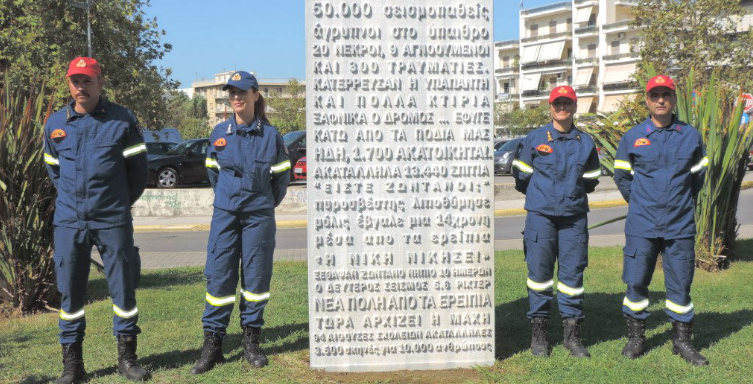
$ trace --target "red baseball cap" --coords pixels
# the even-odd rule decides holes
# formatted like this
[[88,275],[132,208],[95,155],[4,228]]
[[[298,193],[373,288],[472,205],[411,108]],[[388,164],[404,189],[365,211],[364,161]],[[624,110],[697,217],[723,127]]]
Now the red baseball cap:
[[674,81],[669,76],[663,75],[657,75],[649,80],[646,86],[646,93],[650,92],[652,88],[661,87],[666,87],[674,91],[676,89]]
[[79,74],[88,76],[94,78],[101,76],[101,69],[98,63],[95,59],[87,57],[78,57],[70,61],[68,71],[66,77],[68,77]]
[[573,102],[577,102],[577,97],[575,92],[573,88],[569,86],[558,86],[553,89],[550,94],[549,99],[550,104],[558,98],[563,97],[567,98],[573,101]]

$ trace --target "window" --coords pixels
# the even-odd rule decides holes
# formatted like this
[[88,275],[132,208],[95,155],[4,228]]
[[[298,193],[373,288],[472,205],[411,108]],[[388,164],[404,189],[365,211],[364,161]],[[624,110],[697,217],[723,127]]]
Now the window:
[[551,77],[549,80],[549,89],[552,89],[556,87],[557,85],[557,78],[555,77]]
[[277,87],[277,92],[280,96],[282,93],[282,87]]
[[591,14],[588,20],[588,26],[594,26],[596,25],[596,21],[597,15],[595,14]]
[[503,93],[510,93],[510,83],[508,82],[503,84]]
[[509,61],[510,57],[508,56],[504,56],[502,59],[502,65],[505,69],[506,68],[509,66]]
[[611,42],[611,53],[612,55],[619,54],[620,52],[620,48],[621,44],[619,40],[616,40]]
[[550,20],[549,25],[549,33],[551,34],[555,34],[556,32],[557,25],[557,21],[555,20]]
[[567,59],[572,59],[572,48],[568,48],[567,51]]
[[528,37],[537,37],[538,35],[538,24],[532,24],[530,27],[530,33],[529,31],[530,36]]

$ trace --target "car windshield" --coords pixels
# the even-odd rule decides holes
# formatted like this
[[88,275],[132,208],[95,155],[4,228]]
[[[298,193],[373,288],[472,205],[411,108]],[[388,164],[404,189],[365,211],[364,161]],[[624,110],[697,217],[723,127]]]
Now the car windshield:
[[174,143],[146,143],[147,149],[147,153],[153,155],[163,155],[168,151],[178,145]]
[[522,139],[515,139],[506,143],[497,150],[497,152],[510,152],[514,151],[518,144]]
[[305,131],[293,131],[295,132],[290,132],[284,135],[283,138],[284,143],[286,146],[290,146],[290,145],[301,137],[305,135]]
[[180,155],[184,154],[187,150],[193,143],[194,142],[188,141],[187,141],[180,144],[166,152],[166,155]]

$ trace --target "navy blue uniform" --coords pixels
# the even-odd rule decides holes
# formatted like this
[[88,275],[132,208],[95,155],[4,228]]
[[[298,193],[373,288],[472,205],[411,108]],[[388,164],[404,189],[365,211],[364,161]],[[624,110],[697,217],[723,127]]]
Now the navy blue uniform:
[[524,249],[528,270],[527,283],[530,309],[527,315],[529,319],[535,317],[549,317],[549,308],[553,295],[553,281],[554,263],[558,259],[558,304],[563,318],[583,318],[582,304],[584,291],[583,284],[583,272],[587,264],[587,251],[588,241],[587,224],[588,200],[586,194],[595,190],[601,171],[597,153],[592,138],[574,127],[569,133],[561,133],[550,124],[530,132],[519,146],[516,158],[513,162],[513,175],[516,180],[516,189],[526,195],[525,208],[528,212],[524,232]]
[[133,241],[131,207],[144,191],[147,173],[146,162],[146,149],[137,119],[129,110],[101,98],[91,114],[80,114],[75,111],[73,103],[52,115],[45,124],[44,156],[48,172],[58,191],[54,221],[54,258],[58,287],[62,295],[59,326],[61,344],[67,344],[83,339],[85,328],[84,307],[92,246],[96,245],[103,260],[110,292],[113,302],[115,335],[134,335],[140,332],[137,325],[138,313],[135,297],[140,271],[140,257]]
[[694,245],[695,228],[694,213],[695,199],[703,184],[708,161],[700,133],[693,127],[674,118],[669,127],[656,127],[650,118],[626,132],[619,144],[615,161],[615,182],[629,206],[625,227],[626,241],[624,256],[623,281],[628,285],[622,308],[625,315],[643,320],[648,317],[648,291],[658,254],[662,252],[667,295],[666,311],[673,320],[690,323],[694,315],[690,294],[695,262]]
[[204,330],[224,336],[232,310],[239,278],[238,273],[239,261],[241,266],[241,296],[240,309],[242,326],[261,327],[263,323],[263,310],[270,296],[269,288],[272,272],[272,261],[275,244],[275,226],[274,209],[284,198],[290,178],[290,164],[285,146],[276,128],[258,119],[249,125],[237,125],[234,116],[228,120],[215,126],[210,138],[206,161],[210,182],[215,192],[214,211],[211,225],[205,274],[207,281],[206,305],[203,318]]

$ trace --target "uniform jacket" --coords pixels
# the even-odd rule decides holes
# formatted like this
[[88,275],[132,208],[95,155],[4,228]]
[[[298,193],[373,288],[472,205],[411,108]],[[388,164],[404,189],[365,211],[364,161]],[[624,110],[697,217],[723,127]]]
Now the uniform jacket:
[[669,239],[695,236],[694,201],[702,186],[708,161],[700,133],[692,126],[680,121],[674,115],[671,125],[663,129],[656,127],[650,118],[626,132],[620,141],[616,155],[614,179],[622,195],[630,203],[625,226],[625,233],[632,236],[648,238],[664,238]]
[[286,193],[290,178],[290,164],[286,148],[280,135],[276,128],[258,119],[249,125],[237,125],[234,117],[215,126],[210,136],[206,162],[210,182],[215,192],[214,207],[233,212],[248,212],[264,209],[272,209],[281,203]]
[[591,137],[574,127],[569,133],[560,133],[551,123],[529,133],[519,145],[515,160],[513,162],[513,175],[516,181],[516,189],[526,195],[524,209],[545,215],[554,216],[571,216],[585,213],[589,211],[586,193],[592,192],[598,183],[601,170],[595,145]]
[[132,221],[130,207],[141,195],[145,188],[147,172],[146,150],[140,125],[132,112],[101,97],[93,113],[81,114],[74,111],[74,102],[53,114],[46,123],[44,131],[44,157],[49,175],[58,190],[53,224],[66,227],[100,229],[118,226]]

